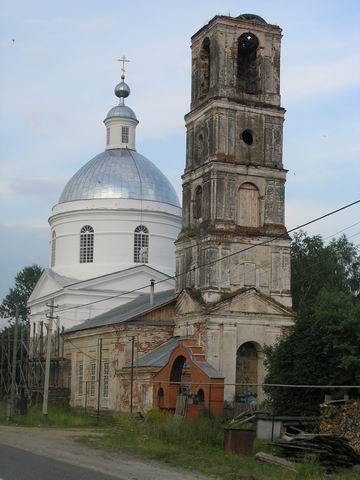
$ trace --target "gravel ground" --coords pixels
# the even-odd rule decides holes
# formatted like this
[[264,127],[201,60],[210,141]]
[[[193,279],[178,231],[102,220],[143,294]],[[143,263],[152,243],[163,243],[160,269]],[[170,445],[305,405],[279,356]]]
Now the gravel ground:
[[6,426],[0,426],[0,444],[29,452],[49,458],[112,476],[119,479],[128,480],[210,480],[208,477],[162,465],[150,460],[144,460],[134,455],[120,452],[107,452],[95,449],[77,442],[76,438],[83,435],[88,435],[92,433],[101,433],[85,429],[69,429],[65,430]]

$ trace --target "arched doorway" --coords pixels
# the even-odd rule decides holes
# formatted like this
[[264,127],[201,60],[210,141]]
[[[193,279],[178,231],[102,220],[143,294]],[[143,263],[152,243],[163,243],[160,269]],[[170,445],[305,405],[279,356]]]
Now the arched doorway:
[[163,408],[164,404],[164,391],[162,387],[160,387],[158,391],[157,398],[157,405],[160,409]]
[[201,387],[197,392],[195,397],[197,405],[198,404],[203,405],[205,401],[205,394],[203,389]]
[[179,355],[175,360],[172,366],[170,376],[170,382],[179,384],[178,392],[179,394],[186,393],[189,389],[191,381],[191,373],[187,362],[185,356]]
[[237,401],[245,402],[246,403],[250,397],[257,396],[258,392],[258,387],[251,386],[258,383],[259,373],[259,353],[261,350],[260,346],[254,342],[245,342],[238,348],[236,359],[236,397]]

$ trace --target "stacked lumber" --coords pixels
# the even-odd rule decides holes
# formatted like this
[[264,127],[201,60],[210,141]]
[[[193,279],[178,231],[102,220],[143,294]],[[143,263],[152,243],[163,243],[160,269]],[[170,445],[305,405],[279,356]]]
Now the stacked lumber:
[[322,433],[335,434],[340,435],[348,440],[350,445],[356,452],[360,453],[360,400],[353,400],[340,404],[331,404],[322,406],[320,420],[320,432]]
[[286,436],[283,439],[270,443],[277,448],[279,456],[294,461],[302,461],[308,459],[316,461],[328,471],[332,471],[341,468],[349,468],[360,463],[360,455],[355,452],[346,439],[342,437],[334,435],[323,435],[301,434],[300,435]]
[[263,463],[266,463],[280,467],[294,472],[297,472],[297,468],[296,470],[294,463],[279,457],[263,452],[258,452],[255,456],[256,460]]

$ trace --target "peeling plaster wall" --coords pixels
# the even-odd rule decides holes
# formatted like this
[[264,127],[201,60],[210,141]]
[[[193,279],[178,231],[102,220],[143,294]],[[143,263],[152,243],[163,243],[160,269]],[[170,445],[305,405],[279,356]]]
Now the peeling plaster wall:
[[[135,325],[123,324],[76,332],[66,335],[65,342],[65,356],[71,360],[71,395],[70,406],[80,408],[85,408],[85,403],[89,409],[96,409],[98,401],[98,376],[99,354],[98,342],[102,337],[102,363],[109,362],[109,396],[104,398],[102,390],[100,400],[100,406],[101,410],[122,411],[127,411],[129,407],[130,395],[130,380],[123,373],[123,368],[126,363],[131,361],[131,337],[135,336],[135,360],[155,348],[172,337],[173,333],[173,326],[169,325],[159,326],[154,326],[142,324]],[[135,367],[134,374],[136,387],[134,391],[137,408],[145,409],[149,407],[149,402],[152,397],[152,390],[149,382],[141,388],[140,373]],[[83,393],[79,395],[79,363],[83,363],[83,381],[88,382],[88,395],[85,394],[85,382],[83,386]],[[94,395],[90,395],[91,367],[92,362],[96,362],[96,382]],[[103,385],[103,375],[101,381]]]
[[[227,16],[216,16],[206,25],[192,36],[192,100],[191,109],[194,110],[205,103],[212,97],[231,97],[240,103],[254,103],[254,96],[244,91],[239,80],[237,61],[238,53],[238,42],[241,35],[250,32],[256,35],[259,45],[256,56],[257,97],[256,101],[261,104],[268,104],[276,106],[280,104],[280,52],[281,30],[278,26],[243,20]],[[205,39],[208,39],[209,51],[209,78],[207,90],[202,87],[204,73],[202,55],[202,48]]]
[[[258,346],[258,373],[257,382],[262,384],[265,374],[262,349],[264,345],[273,345],[284,332],[289,330],[293,324],[293,317],[291,313],[271,312],[270,307],[268,312],[260,308],[256,296],[249,295],[246,300],[246,305],[238,306],[224,302],[217,310],[200,313],[184,312],[177,315],[174,334],[181,336],[195,336],[206,351],[206,356],[208,363],[225,375],[225,400],[234,401],[236,377],[236,359],[239,348],[246,342],[252,342]],[[258,397],[261,402],[263,396],[262,389],[257,389]]]

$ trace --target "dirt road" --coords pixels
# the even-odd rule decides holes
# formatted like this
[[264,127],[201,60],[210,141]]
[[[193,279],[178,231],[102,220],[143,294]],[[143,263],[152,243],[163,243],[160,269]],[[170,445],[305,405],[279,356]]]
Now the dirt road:
[[122,480],[210,480],[208,477],[159,464],[150,460],[143,460],[134,455],[118,452],[107,452],[95,449],[77,442],[76,437],[90,434],[92,431],[78,429],[58,430],[38,428],[14,427],[0,426],[0,444],[12,447],[76,466],[109,475]]

